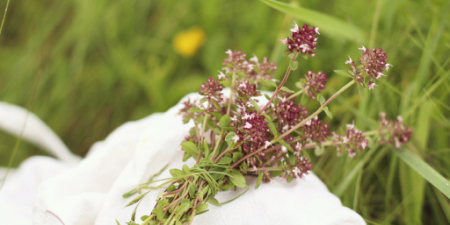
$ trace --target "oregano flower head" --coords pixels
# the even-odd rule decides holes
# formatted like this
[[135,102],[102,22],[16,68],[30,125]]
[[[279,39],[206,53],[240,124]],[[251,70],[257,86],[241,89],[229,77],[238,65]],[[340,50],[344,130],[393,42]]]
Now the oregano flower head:
[[366,82],[370,91],[376,86],[378,86],[374,81],[379,79],[383,76],[387,76],[383,73],[383,69],[386,69],[386,72],[392,65],[385,62],[387,57],[385,52],[383,52],[381,48],[366,49],[363,45],[359,50],[363,51],[361,58],[358,62],[353,61],[349,55],[349,60],[344,63],[351,65],[352,68],[348,70],[353,76],[356,81],[360,83],[365,87]]
[[308,96],[312,99],[315,99],[317,94],[318,94],[323,90],[325,89],[325,84],[328,80],[326,74],[325,74],[320,71],[318,73],[310,71],[309,72],[305,74],[306,81],[304,84],[305,91]]
[[314,36],[319,33],[319,28],[315,27],[309,28],[309,26],[305,24],[300,29],[294,21],[294,28],[291,29],[291,38],[287,37],[287,38],[281,40],[282,43],[287,45],[288,50],[292,53],[296,52],[300,53],[304,55],[309,54],[312,58],[316,54],[312,51],[316,49],[317,40],[318,38]]

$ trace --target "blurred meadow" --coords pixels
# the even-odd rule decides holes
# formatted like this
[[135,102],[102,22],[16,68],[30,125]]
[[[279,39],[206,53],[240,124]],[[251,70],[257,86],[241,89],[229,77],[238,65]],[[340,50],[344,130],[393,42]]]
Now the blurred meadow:
[[[356,126],[363,130],[374,130],[377,126],[378,112],[385,111],[391,120],[401,115],[414,131],[411,143],[401,150],[372,143],[370,149],[360,153],[354,159],[336,156],[336,149],[328,148],[319,158],[309,151],[314,165],[313,170],[341,200],[343,204],[361,214],[368,224],[450,224],[450,64],[450,0],[420,1],[395,0],[361,1],[276,1],[268,0],[255,1],[135,0],[69,0],[65,1],[45,0],[17,0],[10,3],[0,40],[0,100],[25,107],[29,106],[36,80],[40,76],[31,111],[37,115],[51,127],[74,153],[84,156],[94,142],[104,139],[110,132],[127,121],[137,120],[156,112],[164,112],[188,93],[198,91],[207,78],[218,74],[227,49],[241,50],[249,56],[254,53],[260,58],[266,56],[278,66],[276,78],[281,80],[289,61],[280,55],[284,50],[279,40],[287,36],[293,21],[321,27],[316,56],[307,60],[299,59],[299,68],[291,74],[287,86],[296,90],[295,83],[309,70],[322,71],[330,78],[324,96],[329,97],[349,80],[332,71],[348,69],[344,63],[350,55],[355,60],[361,55],[359,47],[381,47],[387,54],[387,62],[394,65],[373,91],[352,87],[330,104],[333,120],[323,117],[333,130],[355,121]],[[16,138],[0,130],[0,166],[6,166],[14,148]],[[28,157],[34,155],[46,155],[44,151],[22,141],[14,163],[15,167]],[[5,0],[0,3],[0,9],[5,9]],[[311,102],[310,111],[319,105]]]

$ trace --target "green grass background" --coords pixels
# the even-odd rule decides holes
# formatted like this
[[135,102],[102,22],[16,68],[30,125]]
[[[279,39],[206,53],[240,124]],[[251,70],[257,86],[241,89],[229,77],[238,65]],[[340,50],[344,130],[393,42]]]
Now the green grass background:
[[[139,119],[156,112],[163,112],[176,103],[185,94],[199,90],[199,86],[210,76],[216,76],[227,49],[241,50],[250,55],[267,56],[279,66],[275,77],[281,79],[289,60],[281,57],[282,48],[277,40],[286,36],[294,18],[301,25],[305,20],[312,25],[323,22],[309,14],[285,14],[260,1],[130,0],[69,0],[65,1],[47,0],[11,0],[0,40],[0,100],[28,107],[37,75],[41,74],[32,110],[56,132],[73,152],[83,156],[94,142],[104,139],[110,132],[126,121]],[[352,87],[330,104],[334,120],[325,119],[334,130],[354,120],[358,128],[364,130],[375,130],[379,111],[385,111],[392,120],[400,114],[414,130],[413,138],[406,150],[415,154],[449,181],[450,169],[450,2],[446,0],[422,1],[393,0],[363,1],[335,0],[303,1],[284,2],[330,16],[325,22],[342,21],[349,30],[336,26],[321,30],[315,58],[299,59],[299,68],[290,75],[287,85],[295,90],[294,83],[308,71],[322,71],[330,77],[324,97],[328,97],[349,81],[332,71],[348,69],[344,63],[350,55],[354,60],[360,56],[359,46],[382,47],[388,57],[387,62],[395,66],[379,82],[375,90],[370,92]],[[341,200],[343,204],[361,214],[369,224],[450,224],[450,200],[414,170],[390,146],[378,146],[374,144],[371,149],[359,154],[357,158],[337,157],[334,149],[329,149],[320,157],[313,156],[314,171]],[[172,42],[174,35],[193,26],[200,26],[206,34],[206,41],[193,58],[184,58],[173,51]],[[0,166],[6,166],[13,150],[16,138],[0,131]],[[20,146],[14,167],[29,156],[46,154],[41,150],[24,142]],[[362,36],[344,34],[360,30]],[[7,1],[1,1],[0,8],[4,8]],[[311,109],[318,105],[310,104]]]

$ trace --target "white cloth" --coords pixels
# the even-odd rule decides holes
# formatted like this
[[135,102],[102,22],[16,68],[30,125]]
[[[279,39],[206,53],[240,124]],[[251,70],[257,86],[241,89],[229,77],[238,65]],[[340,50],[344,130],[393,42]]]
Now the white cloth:
[[[93,145],[88,156],[77,165],[67,170],[67,163],[55,161],[53,167],[41,157],[25,161],[0,193],[0,224],[11,224],[4,221],[14,221],[21,214],[24,220],[14,224],[50,224],[80,225],[91,224],[116,224],[116,219],[122,224],[129,221],[134,207],[124,207],[133,197],[125,199],[121,196],[143,182],[169,163],[167,169],[156,180],[170,177],[168,169],[179,168],[183,165],[180,144],[192,125],[184,125],[177,113],[181,106],[181,102],[163,114],[155,114],[141,120],[124,124],[113,132],[104,140]],[[257,190],[253,189],[255,178],[245,178],[252,189],[235,201],[218,207],[210,205],[210,211],[194,218],[194,225],[286,224],[328,225],[341,224],[366,224],[358,214],[342,205],[339,199],[329,192],[326,187],[312,172],[303,179],[294,180],[289,184],[283,179],[276,179],[274,184],[262,184]],[[164,190],[156,190],[149,193],[139,206],[136,215],[138,223],[141,216],[149,213],[155,204],[156,196]],[[19,195],[28,200],[36,196],[33,205],[33,215],[20,212],[30,210],[29,202],[19,203],[23,208],[17,207],[7,211],[2,210],[12,203],[12,199]],[[221,192],[215,197],[221,202],[231,199],[244,190]],[[42,166],[40,170],[35,169],[35,173],[21,173],[21,170],[34,169],[26,166],[30,160],[34,160],[34,165],[38,166],[40,160]],[[34,190],[29,193],[15,192],[7,186],[26,186]],[[48,177],[38,182],[27,182],[42,173],[41,177]],[[190,166],[194,165],[194,160],[189,160],[185,163]],[[199,97],[195,93],[186,97],[194,98]],[[2,200],[5,195],[10,195],[9,199]],[[56,166],[61,168],[55,172]]]

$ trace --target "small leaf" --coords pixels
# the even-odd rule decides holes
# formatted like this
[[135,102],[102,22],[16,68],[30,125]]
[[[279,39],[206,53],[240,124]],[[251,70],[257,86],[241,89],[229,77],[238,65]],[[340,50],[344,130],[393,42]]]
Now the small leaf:
[[329,110],[327,105],[324,109],[325,112],[327,116],[331,119],[332,119],[332,114]]
[[121,225],[117,219],[116,218],[116,223],[117,225]]
[[314,151],[314,154],[317,156],[319,156],[323,154],[324,152],[324,151],[323,147],[321,147],[317,146]]
[[233,141],[233,139],[232,138],[237,134],[234,132],[230,132],[226,135],[225,140],[226,142]]
[[199,205],[196,209],[196,213],[202,212],[203,211],[207,209],[209,205],[207,203],[203,203]]
[[293,59],[295,55],[294,53],[291,53],[287,56],[291,59]]
[[274,81],[270,80],[262,79],[261,82],[262,83],[268,86],[270,86],[277,87],[276,83]]
[[172,176],[175,177],[184,176],[184,175],[183,171],[182,171],[178,169],[170,169],[169,171]]
[[184,162],[188,160],[192,155],[192,154],[187,153],[183,155],[182,161]]
[[285,91],[289,93],[295,93],[295,91],[291,90],[285,86],[284,86],[280,88],[282,89],[281,90]]
[[188,166],[187,166],[185,163],[182,167],[183,170],[186,175],[190,174],[190,170]]
[[295,83],[296,87],[300,89],[303,89],[303,84],[299,81]]
[[342,70],[335,70],[333,71],[339,75],[346,77],[353,78],[351,74],[348,73],[348,71]]
[[206,140],[207,139],[204,139],[203,148],[204,148],[205,158],[210,158],[208,157],[210,153],[210,149]]
[[250,99],[251,104],[254,106],[257,111],[259,111],[260,110],[258,104],[252,99]]
[[291,152],[295,152],[294,151],[290,145],[286,143],[283,139],[280,139],[276,141],[278,142],[284,146],[285,147],[287,147],[285,148]]
[[197,190],[197,186],[195,184],[191,184],[190,186],[189,184],[189,196],[192,198],[194,198]]
[[292,52],[288,49],[286,49],[282,54],[283,57],[286,57],[290,55],[291,53]]
[[269,129],[274,136],[275,137],[277,137],[279,134],[276,128],[274,123],[272,121],[268,121],[267,119],[264,121],[268,122]]
[[224,157],[220,158],[220,160],[216,163],[219,164],[228,164],[233,160],[231,158],[227,157]]
[[158,220],[162,220],[163,218],[163,207],[160,205],[158,205],[158,206],[153,209],[155,210],[153,210],[156,215]]
[[290,183],[293,179],[289,174],[287,177],[287,182]]
[[305,105],[307,103],[308,99],[306,94],[302,94],[301,101],[300,99],[301,105]]
[[170,204],[167,199],[163,199],[165,200],[156,200],[158,204],[162,205],[164,207],[169,205]]
[[241,188],[245,188],[246,186],[246,184],[244,176],[237,170],[233,169],[228,174],[231,182],[236,186]]
[[182,224],[178,219],[176,222],[176,225],[182,225]]
[[130,206],[134,204],[135,204],[141,200],[148,192],[144,193],[140,195],[134,199],[129,203],[125,206],[127,207]]
[[231,86],[231,80],[223,80],[218,83],[222,84],[224,87],[230,88]]
[[289,61],[289,66],[293,72],[294,71],[298,68],[298,62],[296,61]]
[[233,155],[233,162],[236,162],[243,157],[243,153],[239,152],[234,152]]
[[193,113],[199,113],[205,111],[202,109],[197,108],[193,108],[189,110],[188,111],[188,112]]
[[255,190],[256,189],[259,187],[263,177],[263,173],[259,173],[258,176],[255,186]]
[[190,203],[186,202],[185,202],[181,204],[176,208],[175,213],[176,215],[180,215],[184,214],[187,210],[189,210],[190,207],[191,209]]
[[320,103],[322,106],[324,104],[326,100],[325,99],[322,95],[319,94],[317,97],[317,99]]
[[270,100],[270,96],[266,94],[264,94],[264,97],[268,100]]
[[229,127],[229,125],[231,121],[230,116],[226,114],[227,115],[223,115],[220,120],[219,122],[219,126],[222,127]]
[[221,206],[223,204],[219,203],[219,201],[213,197],[210,197],[208,200],[208,202],[212,204],[213,205],[217,206]]
[[185,141],[181,143],[183,150],[184,150],[188,153],[193,154],[198,154],[198,150],[196,145],[191,141]]

